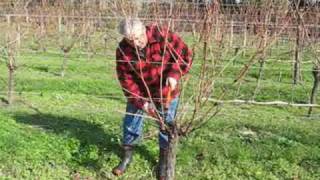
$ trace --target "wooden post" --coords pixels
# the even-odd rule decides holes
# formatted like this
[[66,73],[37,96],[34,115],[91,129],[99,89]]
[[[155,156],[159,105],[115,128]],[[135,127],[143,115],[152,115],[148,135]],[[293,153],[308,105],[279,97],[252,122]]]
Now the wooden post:
[[243,48],[243,55],[244,57],[246,53],[247,43],[247,25],[248,21],[247,23],[247,17],[245,17],[244,29],[244,33]]
[[71,24],[71,32],[74,33],[75,33],[75,19],[77,19],[73,17],[69,19],[72,19],[70,20]]
[[301,20],[299,16],[299,12],[296,12],[297,19],[296,32],[295,50],[294,56],[293,69],[293,84],[297,84],[299,80],[300,74],[299,75],[300,69],[300,53],[299,55],[300,47],[300,28]]
[[10,25],[11,23],[11,16],[10,15],[6,15],[7,20],[7,24]]
[[29,14],[26,14],[26,15],[25,19],[27,24],[29,24]]
[[233,45],[233,41],[234,29],[233,30],[234,26],[233,15],[231,15],[231,19],[230,32],[230,47],[231,49]]
[[17,32],[17,48],[20,48],[21,44],[21,27],[19,23],[18,23],[16,31],[17,30],[16,34]]
[[62,18],[59,14],[58,21],[58,27],[59,29],[58,28],[59,32],[62,32]]

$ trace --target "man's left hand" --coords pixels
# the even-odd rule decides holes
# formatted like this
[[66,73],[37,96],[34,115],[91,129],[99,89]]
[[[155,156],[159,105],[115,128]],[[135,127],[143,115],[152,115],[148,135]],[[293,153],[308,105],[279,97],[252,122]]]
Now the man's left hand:
[[175,78],[169,77],[168,77],[166,81],[166,86],[170,86],[171,90],[174,90],[177,86],[177,80]]

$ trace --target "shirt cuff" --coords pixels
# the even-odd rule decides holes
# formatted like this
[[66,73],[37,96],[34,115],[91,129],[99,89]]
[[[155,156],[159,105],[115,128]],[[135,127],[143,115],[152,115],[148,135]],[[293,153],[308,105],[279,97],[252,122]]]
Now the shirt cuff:
[[170,77],[176,79],[178,81],[180,79],[181,75],[180,73],[169,72],[167,77]]

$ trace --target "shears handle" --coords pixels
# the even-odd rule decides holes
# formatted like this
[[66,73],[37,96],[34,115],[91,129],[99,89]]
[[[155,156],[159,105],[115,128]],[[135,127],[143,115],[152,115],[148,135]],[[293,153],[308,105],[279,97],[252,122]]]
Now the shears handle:
[[172,100],[172,90],[170,86],[169,87],[168,94],[167,95],[165,104],[165,108],[168,109],[170,106],[170,104]]

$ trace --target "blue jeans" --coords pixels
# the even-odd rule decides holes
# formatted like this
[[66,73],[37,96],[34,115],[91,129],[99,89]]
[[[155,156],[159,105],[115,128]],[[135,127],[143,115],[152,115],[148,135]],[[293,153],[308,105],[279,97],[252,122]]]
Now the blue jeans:
[[[142,139],[143,127],[143,117],[144,111],[140,109],[138,109],[133,105],[129,103],[127,103],[126,112],[127,113],[124,118],[123,121],[123,145],[134,145],[138,144],[141,140]],[[170,124],[174,121],[178,104],[179,98],[177,97],[171,102],[169,107],[167,111],[163,112],[160,112],[160,113],[165,121],[166,124]],[[167,148],[168,146],[168,136],[160,131],[159,134],[159,144],[160,148]]]

